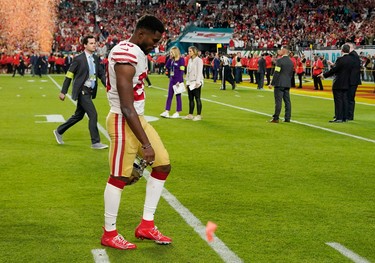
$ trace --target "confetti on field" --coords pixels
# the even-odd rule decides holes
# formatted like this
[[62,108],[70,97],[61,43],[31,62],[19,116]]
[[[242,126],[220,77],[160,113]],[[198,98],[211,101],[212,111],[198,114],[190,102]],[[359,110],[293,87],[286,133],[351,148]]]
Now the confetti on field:
[[212,242],[213,241],[213,237],[215,230],[216,232],[217,227],[218,226],[214,223],[210,221],[209,220],[206,226],[206,234],[207,240],[208,242]]

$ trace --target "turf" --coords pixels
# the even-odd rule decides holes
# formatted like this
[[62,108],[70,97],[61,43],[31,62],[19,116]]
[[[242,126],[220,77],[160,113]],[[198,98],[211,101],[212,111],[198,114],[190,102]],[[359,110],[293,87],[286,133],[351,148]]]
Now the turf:
[[[162,138],[170,154],[173,170],[165,186],[171,193],[204,224],[209,220],[219,225],[215,235],[244,262],[352,262],[324,243],[338,242],[371,262],[375,262],[375,180],[374,165],[375,129],[373,84],[358,90],[367,96],[358,96],[355,121],[341,124],[327,123],[333,116],[333,104],[329,81],[325,81],[325,92],[314,92],[309,81],[302,90],[292,90],[292,123],[268,124],[274,105],[272,92],[255,90],[255,85],[243,83],[234,90],[219,91],[219,84],[207,80],[202,92],[203,104],[202,121],[196,122],[178,119],[160,119],[152,123]],[[59,123],[44,122],[46,118],[38,115],[62,114],[66,120],[74,112],[75,106],[69,99],[64,102],[58,100],[59,89],[52,80],[61,85],[64,77],[54,75],[49,78],[13,77],[0,75],[0,133],[1,137],[0,166],[1,175],[0,194],[0,262],[93,262],[92,249],[99,248],[103,222],[103,193],[108,174],[108,150],[97,151],[91,150],[86,118],[64,134],[65,145],[57,145],[52,133]],[[185,221],[165,200],[161,199],[156,216],[156,223],[161,231],[174,239],[171,246],[160,246],[149,241],[135,240],[134,229],[141,218],[146,180],[142,180],[135,185],[124,189],[118,222],[119,231],[130,241],[139,245],[136,251],[121,251],[105,248],[111,262],[223,262],[220,257]],[[164,109],[168,82],[166,76],[150,75],[153,87],[147,88],[147,100],[146,115],[158,117]],[[105,127],[105,119],[109,109],[103,86],[95,101],[101,126]],[[183,95],[183,113],[187,114],[187,97]],[[101,134],[103,143],[108,143],[105,136]]]

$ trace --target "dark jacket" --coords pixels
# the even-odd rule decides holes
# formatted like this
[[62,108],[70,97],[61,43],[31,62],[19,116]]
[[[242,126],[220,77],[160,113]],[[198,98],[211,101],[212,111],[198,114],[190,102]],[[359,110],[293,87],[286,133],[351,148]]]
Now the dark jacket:
[[350,85],[353,86],[357,86],[362,84],[361,81],[361,72],[360,74],[361,68],[361,61],[356,51],[353,50],[353,51],[349,53],[349,55],[352,61],[352,70],[350,74]]
[[349,89],[351,73],[353,65],[352,64],[352,58],[349,54],[339,57],[336,61],[336,62],[332,68],[327,72],[322,75],[326,78],[335,75],[332,86],[332,89],[341,89],[345,90]]
[[[82,91],[85,81],[89,79],[89,67],[86,56],[85,52],[82,52],[81,54],[74,58],[70,66],[65,78],[61,92],[65,94],[67,93],[71,82],[73,78],[72,100],[77,100],[79,95]],[[98,57],[95,55],[93,55],[95,64],[96,72],[96,80],[100,79],[104,86],[106,85],[105,81],[106,81],[104,69],[100,65]],[[95,99],[97,92],[98,81],[95,82],[95,87],[91,93],[92,99]]]
[[264,58],[262,56],[258,61],[258,71],[256,72],[263,74],[267,73],[266,72],[266,62]]
[[275,87],[283,87],[290,88],[291,86],[291,80],[293,73],[294,69],[294,65],[289,56],[282,56],[284,57],[278,59],[276,62],[275,69],[271,85]]

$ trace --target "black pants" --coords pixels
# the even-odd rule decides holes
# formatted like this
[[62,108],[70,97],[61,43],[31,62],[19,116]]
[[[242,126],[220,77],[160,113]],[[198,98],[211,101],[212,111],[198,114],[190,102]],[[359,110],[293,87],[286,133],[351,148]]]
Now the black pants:
[[81,93],[78,97],[76,109],[75,113],[64,123],[57,128],[57,132],[62,135],[64,133],[71,127],[83,119],[86,112],[89,119],[89,128],[91,139],[92,144],[100,142],[100,138],[99,133],[97,126],[97,112],[92,100],[91,95],[89,88],[84,88],[83,94]]
[[151,86],[152,85],[150,80],[148,76],[147,75],[146,79],[145,79],[148,84],[148,86]]
[[[195,106],[195,103],[196,101],[197,107],[197,115],[201,115],[202,108],[201,97],[201,87],[190,90],[188,85],[187,87],[189,102],[189,114],[193,114]],[[193,101],[195,100],[195,102]]]
[[255,83],[254,80],[254,72],[256,71],[252,70],[250,70],[248,71],[250,78],[250,83]]
[[24,66],[23,68],[20,64],[19,66],[15,66],[13,73],[12,77],[13,76],[14,77],[17,71],[21,76],[24,76]]
[[164,74],[165,70],[165,63],[160,63],[158,66],[158,74]]
[[[314,88],[316,90],[321,89],[319,90],[323,90],[323,86],[322,83],[321,78],[320,78],[317,76],[313,76]],[[318,87],[319,85],[319,89]]]
[[292,72],[291,83],[291,87],[295,88],[296,87],[295,82],[295,71]]
[[267,86],[271,83],[270,82],[271,72],[272,68],[266,68],[266,72]]
[[298,73],[297,76],[298,74],[299,84],[298,88],[302,88],[302,78],[304,73]]
[[203,69],[203,74],[204,78],[205,78],[209,79],[210,77],[210,66],[206,65],[205,65]]
[[284,101],[285,107],[285,112],[284,119],[286,120],[290,120],[291,118],[291,108],[290,93],[289,95],[290,88],[286,87],[275,87],[274,90],[275,107],[275,111],[273,117],[273,119],[278,120],[281,111],[282,105],[282,101]]
[[213,69],[213,81],[216,82],[218,78],[219,69]]
[[259,77],[259,72],[255,71],[254,70],[255,80],[255,84],[258,84],[259,83],[260,75]]
[[347,96],[348,92],[348,90],[338,89],[333,89],[334,104],[335,112],[335,118],[338,120],[346,121],[347,120],[348,100]]
[[347,94],[347,99],[348,103],[347,108],[347,116],[346,116],[348,120],[352,120],[354,119],[355,103],[355,99],[356,91],[358,86],[356,85],[352,86],[350,86],[348,91]]
[[242,67],[235,67],[235,82],[238,83],[242,82]]
[[235,85],[233,77],[230,66],[223,66],[222,73],[222,86],[221,88],[225,90],[226,89],[225,85],[227,80],[232,86],[233,89]]

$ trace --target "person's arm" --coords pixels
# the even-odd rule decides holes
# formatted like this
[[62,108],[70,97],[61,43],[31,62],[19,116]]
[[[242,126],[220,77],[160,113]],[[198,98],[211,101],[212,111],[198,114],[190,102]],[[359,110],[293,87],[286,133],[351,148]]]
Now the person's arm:
[[271,83],[269,86],[270,89],[276,85],[279,81],[281,69],[281,59],[277,59],[279,60],[276,60],[276,64],[275,67],[274,72]]
[[114,68],[116,73],[117,90],[119,95],[121,111],[127,122],[130,128],[133,132],[136,137],[140,142],[142,146],[143,154],[143,159],[148,163],[153,162],[155,158],[155,154],[153,149],[147,136],[141,124],[137,113],[134,107],[133,80],[135,73],[135,69],[132,65],[128,64],[116,64]]
[[196,71],[197,69],[196,74],[197,77],[196,82],[196,88],[197,88],[203,85],[203,79],[204,81],[203,72],[203,60],[199,58],[196,62],[197,62],[196,65]]
[[99,60],[97,60],[98,64],[97,69],[98,67],[98,76],[100,79],[104,87],[106,87],[106,76],[105,71],[101,65],[100,66]]
[[63,83],[62,89],[59,95],[60,100],[64,101],[65,97],[65,96],[68,92],[69,87],[73,78],[74,78],[75,73],[76,73],[79,66],[78,59],[74,59],[67,72]]
[[322,77],[327,78],[331,76],[336,74],[336,73],[341,71],[344,65],[343,64],[341,58],[338,58],[336,62],[333,66],[329,71],[325,73],[321,73],[319,76],[319,77],[324,76]]

